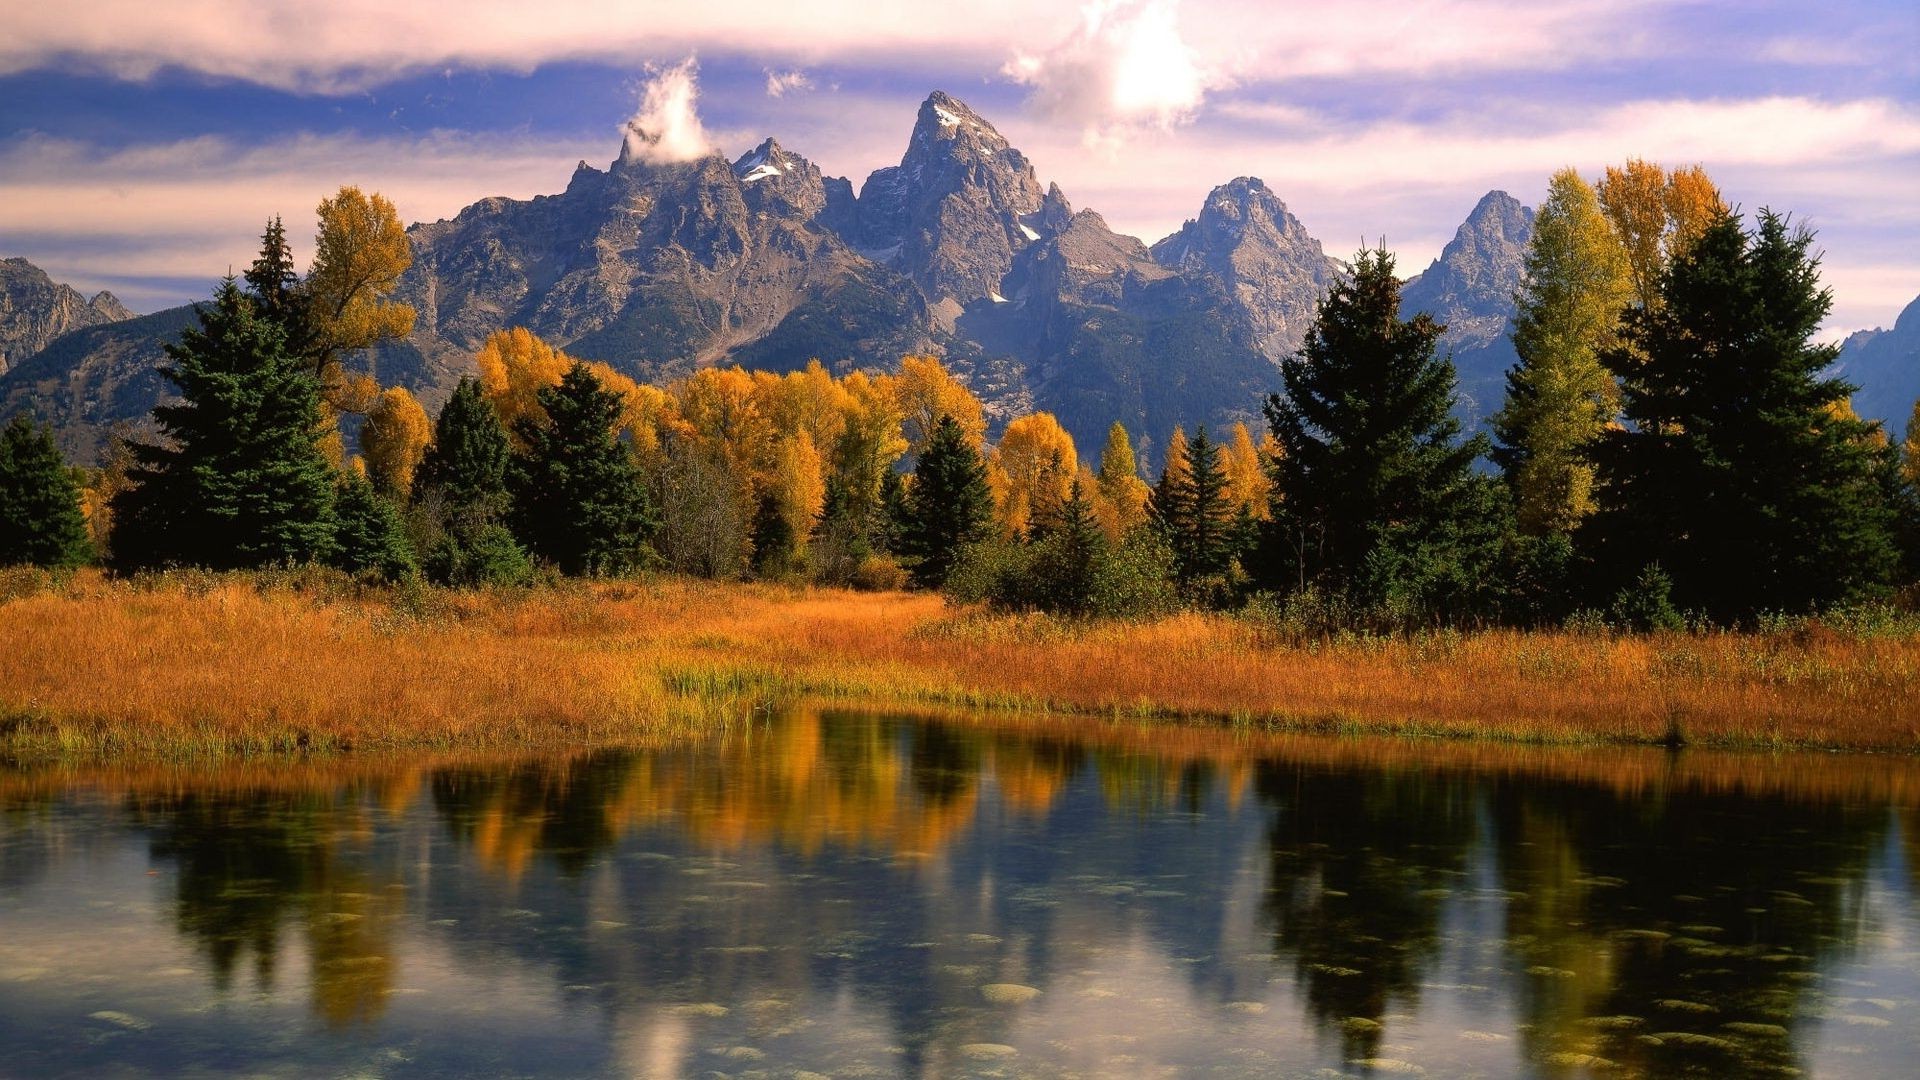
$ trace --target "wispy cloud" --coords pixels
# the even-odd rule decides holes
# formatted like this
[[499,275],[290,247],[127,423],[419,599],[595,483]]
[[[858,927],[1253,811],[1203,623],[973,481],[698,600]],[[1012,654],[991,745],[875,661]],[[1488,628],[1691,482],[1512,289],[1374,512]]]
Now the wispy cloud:
[[649,79],[641,91],[638,112],[623,124],[623,159],[661,163],[693,160],[714,152],[715,148],[703,127],[696,107],[698,98],[697,62],[691,56],[673,66],[651,71]]
[[780,71],[769,68],[765,72],[766,77],[765,88],[767,96],[773,98],[780,98],[791,92],[805,91],[813,88],[812,80],[806,72],[797,69]]

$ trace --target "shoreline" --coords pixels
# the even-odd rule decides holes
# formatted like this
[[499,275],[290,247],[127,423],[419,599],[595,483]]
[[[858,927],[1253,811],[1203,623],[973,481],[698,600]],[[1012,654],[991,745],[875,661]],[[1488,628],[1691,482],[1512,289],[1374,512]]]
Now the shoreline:
[[186,573],[120,581],[87,571],[65,579],[12,577],[0,593],[0,760],[253,758],[400,751],[584,748],[715,733],[760,711],[812,701],[874,709],[991,711],[1019,717],[1167,722],[1256,732],[1408,737],[1539,746],[1680,746],[1749,751],[1920,752],[1920,637],[1848,635],[1817,626],[1784,632],[1632,635],[1502,630],[1290,642],[1244,617],[1188,613],[1141,623],[1089,623],[951,607],[930,593],[873,593],[658,577],[490,593],[359,585],[338,576],[300,570],[265,574]]

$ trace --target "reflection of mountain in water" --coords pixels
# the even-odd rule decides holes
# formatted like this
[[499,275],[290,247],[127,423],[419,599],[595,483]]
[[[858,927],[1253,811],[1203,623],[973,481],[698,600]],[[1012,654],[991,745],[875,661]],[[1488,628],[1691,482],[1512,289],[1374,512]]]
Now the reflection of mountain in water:
[[[1090,1072],[1229,1064],[1250,1075],[1406,1059],[1439,1071],[1511,1072],[1518,1058],[1546,1075],[1611,1062],[1645,1076],[1809,1069],[1824,1024],[1844,1025],[1862,1063],[1899,1061],[1915,1034],[1883,1021],[1916,992],[1911,971],[1902,985],[1840,991],[1823,981],[1887,945],[1874,920],[1911,910],[1914,880],[1895,852],[1913,840],[1909,763],[1835,772],[1819,761],[1768,768],[1751,759],[1250,739],[1196,730],[1010,728],[807,711],[702,747],[366,769],[302,784],[122,779],[123,802],[76,801],[58,784],[0,781],[0,852],[35,851],[0,880],[9,920],[31,934],[35,890],[68,873],[57,838],[80,807],[141,831],[167,898],[165,932],[200,955],[224,1019],[200,1041],[224,1039],[312,1067],[307,1044],[258,1040],[239,1004],[290,982],[307,984],[309,1013],[340,1048],[400,1041],[422,1071],[509,1067],[517,1071],[672,1073],[782,1067],[945,1076],[1015,1047],[1023,1068]],[[494,985],[516,987],[489,1026],[471,1027],[471,997]],[[39,1031],[14,1012],[26,999],[0,994],[0,1031]],[[154,1069],[196,1065],[188,1040],[150,1058]],[[74,1044],[51,1026],[46,1053]],[[154,1030],[190,1029],[192,1012]]]

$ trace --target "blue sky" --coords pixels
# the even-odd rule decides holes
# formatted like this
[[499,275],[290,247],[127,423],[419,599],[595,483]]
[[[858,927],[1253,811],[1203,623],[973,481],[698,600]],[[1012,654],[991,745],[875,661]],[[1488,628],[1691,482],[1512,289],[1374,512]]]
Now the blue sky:
[[855,182],[899,158],[920,99],[940,87],[987,116],[1080,206],[1151,243],[1196,211],[1210,188],[1239,175],[1260,175],[1334,255],[1382,235],[1409,272],[1426,265],[1484,191],[1498,187],[1536,204],[1553,169],[1570,164],[1591,176],[1636,154],[1669,165],[1703,163],[1735,204],[1791,210],[1818,230],[1836,306],[1830,333],[1886,324],[1920,292],[1920,17],[1913,3],[1438,2],[1260,3],[1243,0],[1098,0],[1087,4],[963,3],[937,8],[864,2],[512,3],[418,0],[395,12],[372,0],[103,2],[12,6],[0,15],[0,255],[23,255],[83,289],[110,288],[139,311],[203,297],[219,274],[248,260],[264,216],[282,212],[298,238],[312,206],[344,182],[388,193],[408,220],[435,220],[491,194],[524,197],[561,190],[577,158],[603,165],[618,153],[623,123],[636,116],[672,132],[674,152],[741,154],[767,134]]

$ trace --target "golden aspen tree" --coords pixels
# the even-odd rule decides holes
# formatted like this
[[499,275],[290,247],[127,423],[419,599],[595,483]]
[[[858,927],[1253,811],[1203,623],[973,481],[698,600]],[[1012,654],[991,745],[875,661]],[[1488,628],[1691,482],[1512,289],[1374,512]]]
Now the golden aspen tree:
[[722,452],[741,476],[755,479],[755,487],[772,470],[775,429],[767,416],[761,411],[753,376],[739,367],[700,369],[676,386],[680,418],[695,438]]
[[536,396],[541,389],[557,386],[574,360],[521,326],[495,332],[486,339],[476,356],[476,364],[482,388],[494,405],[503,424],[518,446],[518,436],[514,433],[517,422],[523,418],[537,418],[543,415]]
[[1641,307],[1650,309],[1658,305],[1658,283],[1664,262],[1667,221],[1667,174],[1658,164],[1632,157],[1624,167],[1608,166],[1597,192],[1600,205],[1625,251],[1634,294]]
[[1585,451],[1617,411],[1618,386],[1600,356],[1617,342],[1620,312],[1634,299],[1634,282],[1628,256],[1592,187],[1571,168],[1555,173],[1535,221],[1511,335],[1521,362],[1508,374],[1506,400],[1492,422],[1497,441],[1492,457],[1504,469],[1522,531],[1530,535],[1567,534],[1594,509],[1594,469]]
[[796,548],[802,549],[825,502],[826,486],[825,463],[810,434],[803,430],[779,437],[775,451],[776,465],[770,481],[770,492],[790,529]]
[[1685,254],[1713,220],[1728,209],[1719,191],[1701,165],[1695,165],[1675,170],[1669,175],[1665,196],[1668,225],[1665,247],[1666,258],[1669,263]]
[[368,476],[377,490],[390,497],[404,501],[410,497],[415,473],[424,457],[432,436],[432,424],[425,411],[411,393],[400,386],[385,390],[369,410],[361,432],[361,443]]
[[1228,502],[1236,512],[1243,509],[1256,519],[1264,520],[1270,515],[1269,498],[1270,480],[1265,463],[1244,422],[1235,423],[1222,456],[1226,477]]
[[1916,494],[1920,494],[1920,401],[1916,401],[1907,425],[1902,448],[1903,452],[1902,463],[1903,474],[1908,485]]
[[1188,441],[1183,425],[1176,425],[1170,436],[1165,463],[1163,467],[1161,483],[1164,484],[1170,481],[1177,485],[1191,480],[1192,471],[1187,448]]
[[1068,498],[1079,464],[1071,436],[1051,413],[1039,412],[1011,420],[989,464],[989,486],[995,488],[1004,526],[1009,536],[1025,536],[1036,522],[1056,510]]
[[806,432],[818,448],[830,448],[844,430],[846,415],[851,405],[849,391],[828,372],[818,360],[812,360],[805,368],[782,375],[769,372],[754,372],[755,392],[760,401],[760,408],[776,431],[784,435]]
[[939,359],[931,356],[910,356],[903,358],[899,374],[890,377],[903,419],[906,437],[913,452],[918,453],[925,445],[941,415],[952,417],[969,445],[977,451],[983,449],[986,425],[983,406],[967,387],[950,373]]
[[1124,425],[1116,421],[1110,428],[1107,442],[1101,453],[1097,485],[1096,513],[1109,538],[1117,542],[1146,522],[1149,488],[1138,474],[1138,465],[1130,439]]
[[416,313],[410,305],[386,300],[412,262],[410,244],[392,202],[378,193],[364,194],[355,186],[343,186],[334,197],[322,201],[317,208],[319,223],[315,258],[307,279],[307,291],[315,326],[325,350],[323,364],[343,352],[370,346],[386,338],[403,337],[411,332]]

